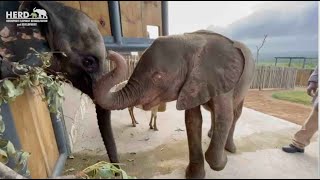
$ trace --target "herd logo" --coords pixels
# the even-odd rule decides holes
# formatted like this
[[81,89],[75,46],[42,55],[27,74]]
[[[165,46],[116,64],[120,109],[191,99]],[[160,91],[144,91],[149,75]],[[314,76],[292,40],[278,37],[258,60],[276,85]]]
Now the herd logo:
[[30,13],[26,11],[6,11],[6,22],[10,22],[17,23],[17,26],[37,26],[37,22],[38,23],[48,22],[47,12],[43,9],[40,9],[34,8],[32,12],[33,13]]

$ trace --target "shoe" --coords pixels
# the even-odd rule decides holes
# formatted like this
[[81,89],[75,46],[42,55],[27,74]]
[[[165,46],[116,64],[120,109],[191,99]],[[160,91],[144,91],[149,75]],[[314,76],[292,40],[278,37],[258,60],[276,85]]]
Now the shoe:
[[282,148],[283,151],[289,153],[296,153],[296,152],[300,153],[304,153],[304,149],[299,148],[294,146],[295,145],[290,144],[289,146],[283,147]]

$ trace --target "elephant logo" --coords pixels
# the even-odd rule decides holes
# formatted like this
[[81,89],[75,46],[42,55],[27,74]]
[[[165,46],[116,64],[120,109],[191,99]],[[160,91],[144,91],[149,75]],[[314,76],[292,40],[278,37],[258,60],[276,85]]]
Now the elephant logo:
[[34,12],[33,12],[30,14],[32,18],[37,18],[38,16],[38,14]]
[[33,13],[38,14],[39,19],[40,18],[47,19],[48,17],[47,16],[47,12],[46,11],[42,9],[38,9],[34,8],[33,11],[34,12],[30,14],[32,15],[30,16],[35,17],[31,14],[35,14]]

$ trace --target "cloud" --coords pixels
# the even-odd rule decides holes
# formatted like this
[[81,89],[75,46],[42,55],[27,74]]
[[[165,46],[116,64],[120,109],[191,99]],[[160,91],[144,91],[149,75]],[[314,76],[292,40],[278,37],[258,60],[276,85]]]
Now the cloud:
[[269,2],[258,5],[253,13],[245,17],[244,17],[224,28],[210,26],[207,28],[227,36],[233,39],[242,41],[246,43],[252,51],[257,51],[255,46],[261,44],[264,35],[267,34],[268,36],[266,43],[262,50],[269,53],[274,52],[274,54],[280,54],[283,52],[296,52],[294,54],[298,54],[308,56],[311,54],[303,52],[318,52],[318,2],[314,1],[298,2],[291,1],[293,2]]
[[233,23],[228,27],[232,30],[230,35],[234,38],[244,39],[249,38],[256,38],[263,37],[264,34],[267,34],[273,37],[286,36],[307,36],[310,34],[318,34],[318,6],[317,2],[301,2],[294,4],[297,2],[282,2],[276,6],[273,1],[271,6],[267,5],[272,3],[266,3],[264,8],[261,8],[247,17],[243,18],[237,22]]

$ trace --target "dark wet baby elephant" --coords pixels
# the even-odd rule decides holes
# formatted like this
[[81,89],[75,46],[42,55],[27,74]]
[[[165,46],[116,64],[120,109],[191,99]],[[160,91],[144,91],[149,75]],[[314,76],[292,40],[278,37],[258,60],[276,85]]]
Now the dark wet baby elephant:
[[[11,64],[18,61],[22,64],[27,64],[31,66],[40,66],[43,62],[38,58],[35,57],[34,52],[30,50],[30,46],[40,52],[55,52],[50,66],[45,71],[52,75],[56,75],[62,72],[73,86],[89,96],[93,99],[92,84],[93,80],[108,72],[107,68],[103,63],[107,64],[106,57],[106,53],[104,41],[96,23],[84,13],[76,9],[71,8],[60,3],[52,1],[2,1],[0,4],[0,61],[0,79],[16,75],[17,71],[13,73]],[[110,119],[110,110],[103,109],[98,105],[96,105],[98,123],[100,130],[110,161],[114,163],[119,163],[116,146],[113,136]],[[37,26],[17,26],[17,23],[5,22],[6,11],[27,11],[31,14],[34,9],[41,9],[46,11],[48,18],[48,22],[37,23]],[[67,56],[63,56],[60,52],[64,52]]]
[[242,111],[243,102],[252,80],[255,67],[253,57],[249,49],[242,43],[235,41],[213,32],[203,30],[181,35],[174,35],[158,38],[153,43],[142,55],[135,69],[126,86],[119,91],[115,92],[109,92],[110,88],[119,81],[118,77],[121,77],[122,69],[125,65],[122,57],[118,54],[114,52],[110,54],[110,60],[116,61],[117,67],[114,71],[107,74],[94,84],[94,94],[95,102],[105,109],[117,110],[137,105],[142,105],[145,110],[161,103],[177,100],[176,106],[177,110],[185,110],[185,121],[187,133],[189,150],[189,164],[186,170],[186,178],[205,178],[204,159],[201,143],[202,127],[202,117],[200,106],[202,105],[211,112],[212,127],[209,133],[212,136],[210,144],[205,154],[205,159],[213,170],[219,171],[225,168],[227,161],[225,149],[235,152],[235,147],[233,139],[233,135],[236,123]]

